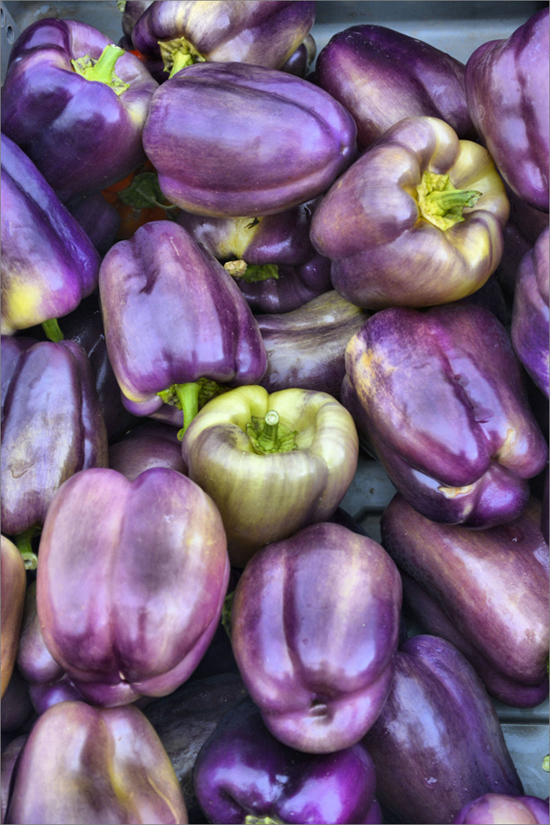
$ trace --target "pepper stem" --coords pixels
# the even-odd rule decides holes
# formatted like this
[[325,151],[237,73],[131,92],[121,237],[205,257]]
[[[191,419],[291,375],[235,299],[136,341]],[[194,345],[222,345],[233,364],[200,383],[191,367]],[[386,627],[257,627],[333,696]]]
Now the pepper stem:
[[120,56],[125,55],[125,50],[112,44],[108,44],[104,49],[99,59],[95,62],[88,54],[82,57],[71,61],[74,71],[89,81],[100,82],[110,87],[118,95],[122,94],[125,90],[129,88],[129,84],[124,82],[114,74],[115,65]]
[[274,264],[254,265],[247,265],[245,261],[241,259],[239,260],[229,261],[224,264],[224,267],[233,277],[241,279],[244,283],[252,283],[262,281],[269,279],[279,279],[278,266]]
[[62,331],[59,326],[57,319],[53,318],[43,322],[41,325],[48,339],[53,342],[58,342],[64,340],[64,335]]
[[464,221],[463,208],[472,208],[483,194],[476,190],[456,190],[450,180],[450,176],[429,172],[424,172],[421,182],[417,188],[419,210],[423,218],[445,232],[457,223]]
[[245,825],[284,825],[283,821],[277,818],[269,816],[262,817],[258,817],[253,815],[247,815],[244,821]]
[[40,531],[40,528],[35,525],[15,537],[15,543],[23,559],[25,568],[27,570],[37,570],[38,559],[32,548],[32,540],[36,534]]
[[199,405],[198,402],[200,386],[198,382],[191,382],[174,386],[183,414],[183,427],[178,433],[178,439],[182,440],[185,433],[189,425],[198,412]]
[[279,420],[279,414],[274,410],[267,412],[264,418],[253,416],[251,422],[246,423],[246,432],[249,437],[255,452],[261,454],[279,453],[292,451],[298,448],[295,439],[298,431],[292,431]]
[[183,37],[167,41],[158,41],[160,51],[164,66],[164,71],[169,72],[169,79],[179,71],[184,68],[197,62],[206,62],[206,58],[201,54],[197,50],[190,41]]

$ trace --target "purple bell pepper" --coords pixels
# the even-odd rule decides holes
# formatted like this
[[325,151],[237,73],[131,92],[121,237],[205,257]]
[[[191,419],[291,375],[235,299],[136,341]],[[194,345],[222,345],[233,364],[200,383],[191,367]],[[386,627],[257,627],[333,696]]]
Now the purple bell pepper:
[[[126,0],[122,5],[122,12],[121,25],[124,35],[131,40],[133,30],[138,20],[148,7],[152,4],[152,0]],[[118,4],[119,8],[121,8],[120,2]],[[132,50],[133,44],[130,48]]]
[[106,255],[101,266],[99,284],[106,340],[109,359],[122,392],[125,407],[136,415],[149,415],[159,410],[166,402],[183,410],[184,428],[188,426],[198,409],[201,386],[198,379],[231,386],[256,383],[264,374],[267,362],[264,344],[252,313],[232,279],[218,262],[196,243],[184,228],[170,221],[157,221],[140,227],[131,240],[118,242]]
[[144,162],[142,131],[148,113],[151,97],[158,85],[138,57],[117,47],[103,34],[89,25],[72,20],[46,18],[34,22],[23,31],[11,50],[8,70],[2,90],[2,131],[27,154],[63,202],[72,205],[90,193],[99,191],[122,179]]
[[523,258],[535,244],[540,235],[549,225],[549,215],[531,206],[517,196],[507,185],[506,190],[510,205],[510,218],[503,231],[504,245],[504,252],[500,263],[495,272],[496,276],[504,289],[509,295],[513,296],[517,279],[519,266]]
[[194,781],[197,799],[209,822],[226,823],[316,823],[378,823],[382,821],[380,808],[374,796],[376,779],[373,761],[363,746],[358,744],[333,754],[304,754],[282,744],[269,733],[262,720],[260,711],[247,697],[226,715],[200,750],[195,764]]
[[138,20],[132,31],[132,42],[159,81],[173,76],[176,72],[197,62],[240,63],[251,64],[279,70],[300,45],[314,24],[316,3],[309,0],[298,2],[272,2],[268,5],[262,0],[251,0],[245,3],[236,3],[229,0],[218,2],[205,2],[193,0],[180,0],[159,1],[151,4]]
[[533,206],[547,212],[549,207],[549,8],[544,8],[533,15],[507,39],[487,42],[475,50],[466,64],[465,77],[466,97],[471,118],[503,177],[518,196]]
[[540,527],[541,505],[533,498],[523,515],[507,525],[476,531],[457,525],[443,525],[429,520],[415,511],[398,493],[386,508],[381,521],[382,544],[402,572],[405,605],[412,611],[414,617],[429,633],[443,637],[457,647],[471,662],[489,692],[506,704],[516,707],[532,707],[544,701],[548,693],[547,661],[548,653],[548,624],[549,552]]
[[25,743],[16,764],[12,781],[12,790],[6,817],[7,823],[34,824],[85,825],[92,822],[166,824],[175,825],[188,822],[183,796],[170,761],[153,727],[137,708],[131,707],[104,709],[95,708],[83,702],[64,702],[51,708],[39,717]]
[[128,480],[132,481],[144,471],[153,467],[164,467],[187,475],[187,469],[182,457],[181,442],[178,438],[178,430],[174,427],[167,424],[148,421],[130,431],[123,439],[109,446],[109,467],[125,476]]
[[8,686],[1,700],[1,730],[2,734],[14,734],[22,732],[24,728],[28,727],[31,717],[34,716],[34,709],[31,700],[29,690],[30,686],[20,673],[18,667],[14,667]]
[[14,771],[19,756],[27,739],[27,735],[23,734],[13,738],[5,748],[2,744],[1,767],[1,822],[6,823],[6,814],[10,796]]
[[2,290],[2,307],[1,324],[2,334],[10,334],[45,322],[46,331],[51,335],[48,324],[55,326],[55,319],[74,310],[83,298],[91,293],[97,286],[100,258],[91,241],[77,221],[68,211],[32,162],[14,142],[2,133],[1,142],[1,183],[2,197],[1,230],[2,257],[1,268]]
[[356,25],[338,32],[320,52],[316,66],[317,83],[343,105],[354,117],[358,130],[358,141],[361,147],[368,147],[393,125],[405,118],[413,116],[428,116],[440,118],[448,123],[461,138],[471,137],[475,134],[467,107],[464,83],[464,65],[449,55],[420,40],[391,29],[376,25]]
[[548,397],[549,393],[550,354],[549,349],[550,322],[549,305],[549,270],[550,264],[549,229],[545,228],[532,250],[527,253],[520,264],[514,297],[511,326],[511,339],[517,356],[539,389]]
[[401,581],[395,564],[379,544],[340,525],[322,522],[303,529],[288,539],[273,543],[256,553],[245,568],[237,586],[231,617],[231,634],[234,653],[243,680],[251,697],[258,706],[268,730],[282,743],[306,753],[326,754],[345,749],[357,743],[375,721],[387,697],[393,677],[400,621]]
[[280,70],[305,78],[307,76],[309,69],[315,58],[317,50],[316,42],[310,32],[301,44],[285,62]]
[[102,193],[98,192],[89,196],[70,209],[71,212],[88,236],[99,253],[103,257],[115,241],[121,222],[120,215],[114,206],[106,201]]
[[508,333],[492,313],[479,305],[454,303],[421,312],[399,307],[375,313],[349,342],[346,352],[346,376],[342,385],[341,401],[352,413],[360,435],[370,444],[397,489],[417,511],[434,521],[484,529],[516,519],[525,509],[529,496],[529,480],[545,468],[549,449],[526,400],[520,364],[515,356]]
[[363,740],[375,764],[377,777],[377,795],[383,807],[388,808],[404,823],[450,823],[461,808],[474,797],[490,792],[518,795],[523,794],[523,788],[507,748],[496,712],[482,684],[470,664],[451,644],[436,636],[411,637],[397,653],[395,674],[388,697],[376,721]]
[[107,466],[107,435],[96,392],[90,364],[82,347],[71,341],[51,342],[38,342],[24,351],[13,365],[13,372],[5,397],[1,446],[2,464],[2,490],[1,513],[3,528],[8,535],[18,536],[42,524],[54,494],[67,478],[83,469]]
[[26,587],[26,580],[25,567],[22,556],[17,548],[9,539],[2,535],[0,544],[1,554],[1,695],[3,697],[10,681],[16,660],[20,632],[22,621]]
[[503,794],[487,793],[464,806],[453,820],[453,825],[508,825],[512,823],[516,825],[549,825],[549,802],[536,797],[528,796],[512,796]]
[[354,159],[356,127],[351,115],[327,93],[307,81],[287,73],[241,63],[200,63],[179,72],[157,90],[153,97],[143,136],[143,144],[148,157],[158,171],[160,187],[166,198],[188,212],[219,217],[267,215],[287,210],[323,194]]
[[502,181],[488,152],[476,142],[461,140],[447,123],[434,117],[409,117],[392,126],[348,169],[322,199],[313,216],[310,236],[315,249],[332,260],[331,278],[334,288],[350,302],[371,310],[395,306],[422,307],[445,303],[465,297],[483,285],[499,264],[503,248],[502,230],[508,218],[509,206]]
[[152,468],[131,482],[112,469],[92,469],[76,474],[63,485],[50,505],[41,537],[37,578],[37,606],[41,631],[48,650],[87,701],[106,706],[128,704],[140,696],[164,696],[186,680],[201,659],[218,625],[230,571],[225,534],[219,513],[210,498],[186,476],[166,468]]

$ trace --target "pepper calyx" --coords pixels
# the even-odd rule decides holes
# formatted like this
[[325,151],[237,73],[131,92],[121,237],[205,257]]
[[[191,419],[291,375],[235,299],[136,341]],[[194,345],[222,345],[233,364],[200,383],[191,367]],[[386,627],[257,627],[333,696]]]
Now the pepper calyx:
[[118,192],[118,199],[125,204],[140,209],[157,206],[167,210],[178,209],[177,205],[166,202],[163,203],[164,196],[158,182],[158,175],[154,172],[144,172],[135,175],[130,185],[125,189]]
[[158,41],[161,56],[164,66],[164,71],[169,72],[169,79],[182,69],[197,62],[206,62],[206,58],[184,37],[180,37],[172,40],[164,41]]
[[15,543],[23,559],[25,570],[33,571],[37,569],[38,563],[38,558],[32,547],[32,541],[36,534],[41,533],[41,528],[37,525],[33,525],[33,526],[19,534],[15,538]]
[[58,321],[54,318],[55,319],[49,319],[41,323],[44,332],[49,340],[55,343],[59,342],[64,340],[64,335],[59,325]]
[[243,282],[248,283],[258,282],[270,279],[279,279],[279,270],[278,266],[274,264],[254,265],[247,265],[245,260],[227,261],[224,266],[231,276],[241,279]]
[[278,413],[274,410],[270,410],[264,417],[252,416],[251,421],[246,424],[246,431],[255,453],[263,455],[288,452],[298,449],[295,438],[299,432],[292,430],[280,421]]
[[267,815],[263,817],[258,817],[254,815],[247,815],[244,821],[245,825],[284,825],[283,821],[277,818],[272,817]]
[[483,194],[476,190],[460,190],[455,188],[450,180],[450,176],[427,171],[423,173],[421,182],[417,187],[418,205],[421,217],[443,231],[447,230],[457,223],[464,222],[463,209],[473,207]]
[[157,393],[163,402],[183,411],[184,426],[178,433],[178,439],[182,440],[186,430],[198,411],[210,400],[218,395],[228,391],[227,388],[208,378],[202,377],[198,381],[172,385],[166,389]]
[[108,44],[104,49],[99,59],[95,60],[88,55],[72,60],[71,63],[74,71],[89,81],[100,82],[108,86],[119,96],[127,90],[130,84],[126,83],[114,74],[114,68],[116,63],[119,58],[126,53],[125,50],[112,44]]

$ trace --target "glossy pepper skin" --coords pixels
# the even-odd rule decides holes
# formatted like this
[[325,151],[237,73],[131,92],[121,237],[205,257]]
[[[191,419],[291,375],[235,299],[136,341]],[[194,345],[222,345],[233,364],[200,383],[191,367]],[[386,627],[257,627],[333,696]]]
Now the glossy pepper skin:
[[157,79],[168,79],[175,72],[194,63],[208,61],[226,63],[234,62],[257,65],[279,70],[300,45],[313,25],[315,17],[315,2],[274,2],[269,5],[261,1],[244,2],[223,0],[219,2],[197,2],[193,0],[182,0],[166,2],[161,1],[151,4],[135,24],[132,33],[133,46],[144,56],[146,65],[151,63]]
[[257,550],[267,543],[291,536],[301,528],[332,516],[346,492],[357,468],[358,452],[357,433],[350,414],[342,405],[328,394],[294,388],[270,394],[261,386],[245,386],[213,398],[198,414],[182,438],[182,454],[191,478],[214,499],[222,515],[232,566],[243,567]]
[[[11,50],[8,71],[2,91],[2,129],[31,159],[63,203],[71,205],[90,193],[98,191],[123,178],[144,161],[142,133],[152,95],[158,85],[138,57],[122,50],[113,52],[113,59],[120,53],[113,70],[105,70],[105,80],[98,82],[79,73],[72,62],[88,58],[97,62],[105,48],[112,43],[105,35],[87,24],[71,20],[47,18],[34,22],[23,31]],[[116,79],[122,81],[123,86],[116,85]],[[114,81],[116,93],[111,85]]]
[[2,593],[1,606],[2,610],[1,621],[1,696],[3,697],[7,688],[14,668],[19,642],[19,637],[23,614],[26,586],[26,576],[24,563],[21,554],[15,545],[6,537],[1,535],[1,581]]
[[514,520],[525,510],[529,496],[528,480],[544,470],[548,454],[546,441],[529,407],[522,382],[521,367],[513,351],[507,331],[490,311],[480,306],[457,303],[422,311],[397,307],[374,314],[348,344],[346,352],[346,376],[342,385],[341,401],[352,412],[360,435],[370,443],[394,485],[414,508],[433,521],[483,529]]
[[184,228],[170,221],[157,221],[140,227],[131,240],[118,242],[106,255],[101,266],[99,284],[105,334],[109,359],[121,390],[125,407],[136,415],[150,415],[163,407],[164,402],[159,394],[176,385],[195,384],[201,378],[232,386],[257,382],[265,372],[267,360],[262,339],[251,311],[231,278],[219,263],[194,241]]
[[[145,152],[159,173],[159,184],[166,198],[188,212],[219,217],[259,216],[282,212],[324,193],[354,158],[356,126],[350,114],[327,93],[304,80],[288,73],[240,63],[199,63],[179,72],[159,88],[153,97],[143,136]],[[201,165],[195,162],[200,155]]]
[[488,793],[472,801],[462,808],[453,821],[453,825],[506,825],[511,822],[518,823],[518,825],[546,825],[549,821],[549,801],[530,796],[513,796],[502,794]]
[[448,123],[461,138],[472,137],[474,132],[467,106],[464,85],[464,65],[449,55],[422,41],[386,27],[375,25],[357,25],[338,32],[320,52],[316,65],[316,82],[344,106],[354,116],[358,129],[358,143],[364,148],[369,146],[391,127],[402,119],[413,116],[428,116],[440,118]]
[[8,535],[14,536],[43,523],[54,494],[67,478],[80,470],[107,466],[107,435],[96,392],[89,362],[83,348],[71,341],[51,342],[38,342],[24,351],[13,365],[13,371],[5,397],[2,434],[2,494],[1,511],[3,528]]
[[548,547],[540,529],[541,505],[533,498],[522,516],[506,525],[475,532],[462,526],[438,524],[417,513],[398,493],[386,508],[381,521],[382,543],[402,572],[405,603],[426,630],[451,642],[470,660],[489,692],[505,703],[514,707],[535,706],[544,700],[548,692],[548,683],[546,662],[548,654]]
[[231,614],[232,644],[241,675],[251,697],[258,706],[268,730],[281,742],[305,753],[332,753],[356,744],[374,723],[387,697],[393,676],[398,637],[401,600],[401,580],[395,564],[379,544],[340,525],[322,522],[300,530],[288,539],[270,544],[254,556],[246,567],[238,583]]
[[487,42],[474,51],[466,64],[465,83],[468,108],[473,122],[503,177],[518,196],[536,208],[548,212],[549,162],[549,87],[548,66],[549,56],[548,7],[533,15],[507,39]]
[[201,659],[218,625],[229,574],[225,535],[219,513],[209,497],[183,474],[164,468],[152,468],[131,482],[112,469],[87,470],[67,480],[50,506],[40,541],[37,581],[37,606],[42,635],[50,654],[60,664],[86,700],[105,707],[128,704],[141,695],[164,696],[185,681]]
[[377,310],[393,306],[422,307],[445,303],[465,297],[483,285],[500,262],[503,246],[502,230],[508,218],[509,206],[502,181],[488,152],[476,142],[459,140],[453,129],[441,119],[430,117],[411,117],[401,121],[385,132],[340,178],[324,196],[313,217],[310,238],[317,251],[332,259],[331,277],[334,288],[348,300],[367,309]]
[[519,268],[512,312],[511,335],[515,352],[523,365],[540,390],[548,397],[549,393],[549,344],[550,324],[549,301],[549,269],[550,265],[549,242],[549,229],[545,228],[539,237],[534,247],[523,258]]
[[255,823],[266,821],[292,823],[352,823],[381,822],[381,813],[375,797],[375,768],[369,755],[362,745],[358,744],[337,753],[328,755],[304,754],[282,744],[270,734],[263,722],[259,710],[247,697],[225,716],[201,749],[195,764],[194,776],[195,792],[202,809],[210,822],[239,823]]
[[38,719],[23,747],[15,771],[11,796],[6,819],[7,823],[57,823],[71,825],[84,825],[88,823],[168,823],[176,825],[188,822],[183,796],[169,759],[154,729],[142,713],[135,707],[99,709],[82,702],[64,702],[50,709]]
[[2,261],[1,265],[2,297],[1,334],[10,334],[65,315],[74,310],[83,298],[91,293],[97,286],[100,258],[92,243],[77,221],[68,211],[33,163],[10,138],[1,134],[1,179],[2,201],[1,226]]
[[460,809],[474,797],[490,792],[518,795],[523,794],[523,788],[507,748],[496,712],[486,692],[470,664],[452,645],[439,637],[423,635],[410,638],[397,653],[395,674],[389,695],[376,722],[362,740],[374,761],[377,773],[377,795],[382,805],[388,808],[405,823],[434,823],[451,822]]

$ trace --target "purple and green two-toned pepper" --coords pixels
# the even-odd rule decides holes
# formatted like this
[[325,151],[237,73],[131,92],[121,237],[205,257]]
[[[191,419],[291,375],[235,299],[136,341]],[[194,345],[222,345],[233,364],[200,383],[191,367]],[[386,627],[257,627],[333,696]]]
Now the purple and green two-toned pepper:
[[332,754],[304,754],[282,744],[267,730],[254,703],[248,697],[226,714],[199,752],[194,767],[194,783],[197,799],[210,823],[245,823],[249,825],[280,825],[284,823],[311,823],[317,825],[324,823],[381,823],[381,812],[375,797],[375,766],[361,743]]
[[375,310],[393,306],[425,307],[454,301],[473,293],[485,283],[500,261],[503,248],[502,230],[508,219],[509,206],[503,183],[487,150],[473,141],[461,140],[447,123],[435,117],[409,117],[391,127],[341,176],[322,199],[312,218],[311,239],[316,250],[332,260],[331,278],[334,288],[348,300],[365,308]]
[[303,79],[281,71],[240,63],[197,63],[179,72],[159,87],[153,97],[143,136],[143,144],[147,155],[159,173],[159,184],[166,198],[188,212],[219,217],[236,217],[266,215],[284,211],[314,198],[326,191],[354,158],[356,150],[356,127],[351,115],[326,92]]
[[264,375],[267,361],[264,344],[251,311],[233,280],[220,264],[199,245],[184,228],[170,221],[159,221],[140,226],[131,240],[118,242],[106,255],[101,266],[99,283],[104,325],[109,359],[122,392],[124,405],[136,415],[149,415],[159,411],[166,402],[183,411],[184,428],[188,426],[200,405],[199,394],[215,383],[231,386],[255,383]]
[[34,22],[23,31],[11,50],[8,70],[2,90],[2,131],[25,151],[62,201],[71,205],[90,193],[99,191],[120,180],[145,161],[142,143],[142,133],[152,95],[158,85],[138,58],[114,45],[105,35],[87,24],[71,20],[46,18]]
[[425,630],[448,640],[469,659],[489,692],[506,704],[516,707],[533,707],[543,702],[548,693],[547,661],[548,657],[548,624],[549,550],[541,531],[541,505],[533,498],[521,516],[508,524],[479,531],[456,525],[438,524],[417,513],[398,493],[386,508],[381,521],[382,543],[399,568],[403,579],[404,604]]
[[472,667],[459,651],[446,641],[435,636],[420,635],[411,638],[402,645],[396,656],[395,673],[388,697],[376,721],[363,739],[376,767],[378,800],[404,823],[450,823],[462,807],[476,797],[491,792],[518,795],[523,793],[523,787],[505,743],[498,717],[489,697]]
[[388,129],[404,118],[414,116],[432,116],[446,121],[461,138],[473,137],[474,132],[467,106],[464,85],[464,65],[449,55],[424,42],[392,29],[376,25],[356,25],[338,32],[320,52],[316,64],[316,82],[344,106],[353,116],[358,126],[358,143],[364,148],[369,146]]
[[267,4],[261,0],[208,2],[193,0],[159,1],[151,4],[139,18],[132,30],[132,45],[144,56],[145,63],[159,82],[169,78],[182,69],[198,62],[239,63],[253,64],[273,69],[281,69],[290,56],[300,47],[313,25],[315,17],[315,2],[278,1]]
[[431,520],[483,529],[514,520],[525,510],[529,496],[529,479],[539,474],[546,465],[549,448],[526,399],[521,368],[506,330],[489,310],[473,304],[454,303],[422,311],[398,307],[375,313],[349,342],[346,352],[346,376],[342,385],[341,401],[352,413],[360,435],[370,444],[397,489],[415,509]]
[[77,473],[62,486],[49,507],[40,541],[37,580],[37,607],[42,636],[49,651],[87,701],[104,706],[126,705],[141,696],[164,696],[184,682],[200,661],[218,626],[229,577],[227,543],[220,515],[212,500],[200,488],[181,473],[163,468],[149,469],[130,482],[115,470],[99,468]]
[[534,14],[507,39],[486,42],[474,51],[467,62],[465,72],[465,84],[468,107],[473,123],[492,156],[502,176],[519,197],[538,209],[549,212],[549,13],[547,7]]
[[257,553],[246,566],[237,586],[231,614],[231,638],[236,661],[248,692],[260,709],[264,723],[278,740],[291,747],[307,753],[332,753],[355,745],[374,723],[387,697],[393,677],[399,630],[401,601],[401,581],[396,565],[379,544],[338,524],[323,522],[305,528],[284,541],[274,542]]
[[84,297],[88,295],[97,287],[100,258],[91,241],[75,218],[71,215],[30,159],[10,138],[1,134],[1,196],[2,200],[1,223],[1,287],[2,295],[1,328],[2,334],[10,334],[42,323],[51,340],[60,340],[63,336],[58,327],[56,319],[73,311]]

